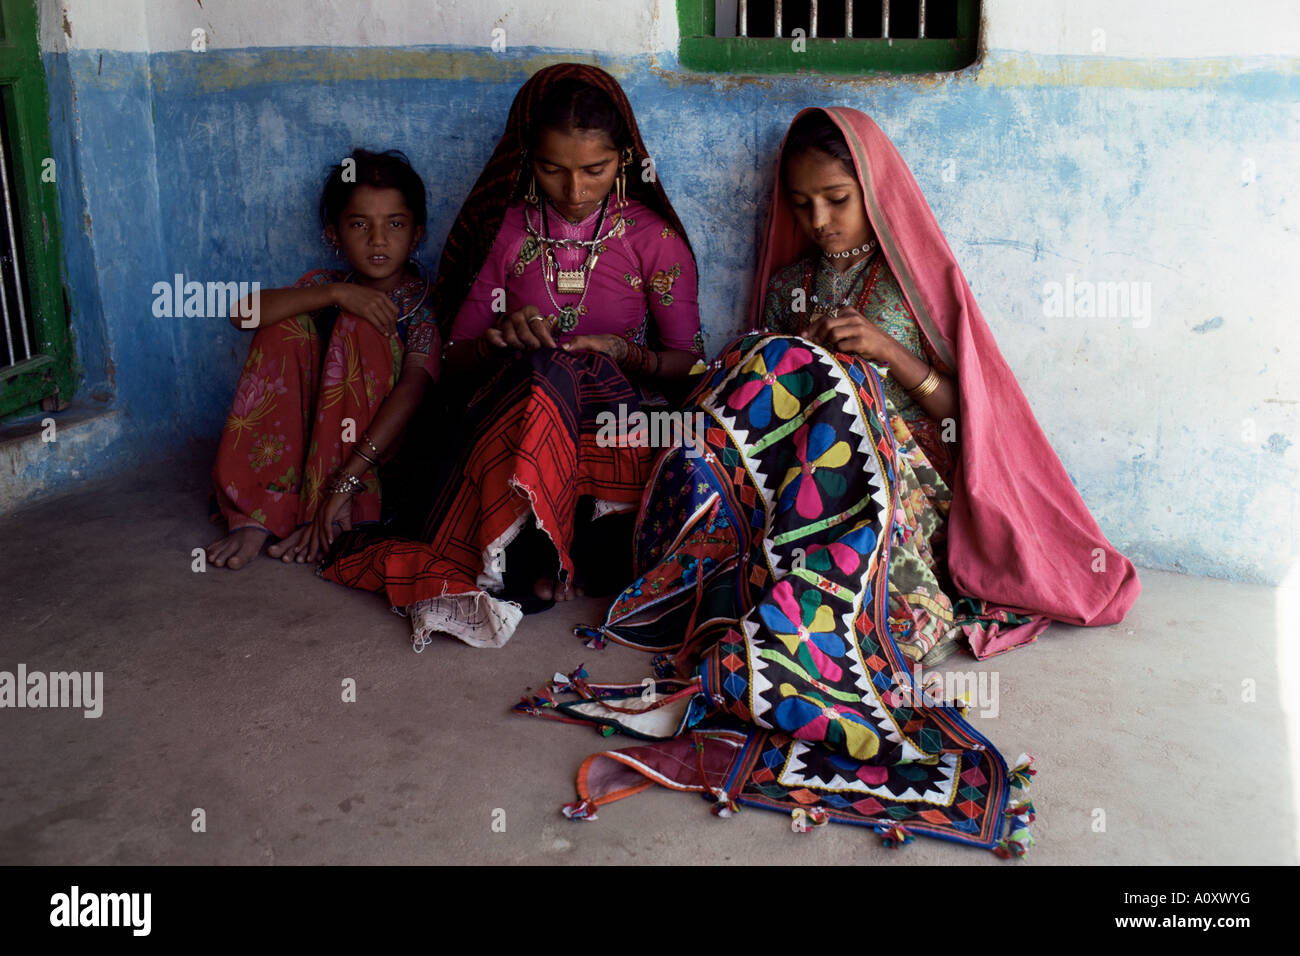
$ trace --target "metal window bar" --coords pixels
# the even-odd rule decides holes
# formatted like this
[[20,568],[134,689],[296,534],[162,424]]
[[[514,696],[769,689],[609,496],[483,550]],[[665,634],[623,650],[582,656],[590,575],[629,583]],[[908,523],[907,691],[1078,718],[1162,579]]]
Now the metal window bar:
[[[736,26],[735,37],[749,37],[749,0],[732,0],[725,7],[728,14],[735,9]],[[773,0],[774,25],[773,36],[779,38],[784,36],[783,9],[783,0]],[[854,0],[844,0],[844,38],[853,39]],[[890,38],[891,0],[881,0],[881,38]],[[918,22],[917,39],[924,39],[927,35],[927,0],[918,0]],[[819,13],[819,0],[809,0],[810,12],[809,38],[818,37]],[[714,35],[733,35],[719,28]],[[724,9],[724,4],[719,4],[719,10]]]
[[[8,149],[2,128],[0,128],[0,190],[3,194],[6,230],[8,239],[7,250],[0,249],[0,258],[3,262],[3,272],[0,276],[0,312],[2,316],[10,365],[33,357],[22,291],[21,262],[14,225],[13,206],[14,202],[8,177]],[[17,322],[11,313],[8,290],[11,280],[13,284],[17,308]],[[15,325],[20,332],[22,349],[22,356],[15,351],[14,333]]]

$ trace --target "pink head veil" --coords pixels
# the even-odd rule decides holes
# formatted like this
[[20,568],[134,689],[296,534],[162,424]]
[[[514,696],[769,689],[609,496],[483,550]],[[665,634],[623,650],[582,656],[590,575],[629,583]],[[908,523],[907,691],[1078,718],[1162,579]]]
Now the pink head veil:
[[[833,107],[822,110],[840,129],[849,147],[869,216],[885,256],[926,339],[948,371],[956,373],[960,403],[960,442],[948,530],[948,565],[958,591],[1035,618],[1035,622],[971,644],[981,659],[1030,641],[1053,619],[1075,625],[1108,625],[1121,621],[1141,591],[1135,568],[1106,539],[1077,492],[1020,390],[918,185],[898,151],[873,120],[855,109]],[[765,289],[773,272],[810,252],[812,244],[799,230],[778,175],[754,286],[750,325],[759,327]]]

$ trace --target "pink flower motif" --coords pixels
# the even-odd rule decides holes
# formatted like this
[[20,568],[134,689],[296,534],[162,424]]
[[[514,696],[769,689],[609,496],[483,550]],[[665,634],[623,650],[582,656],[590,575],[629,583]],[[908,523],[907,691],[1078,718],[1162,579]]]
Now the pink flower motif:
[[801,517],[812,519],[821,515],[823,508],[822,490],[833,496],[842,495],[848,485],[845,477],[834,470],[848,463],[852,456],[847,441],[836,441],[837,435],[831,426],[823,422],[801,427],[793,437],[798,464],[788,471],[779,489],[778,512],[786,512],[793,504]]
[[340,341],[336,338],[329,348],[326,358],[322,381],[322,386],[330,386],[339,384],[344,380],[345,372],[345,355]]
[[232,413],[235,417],[246,418],[258,405],[267,394],[265,379],[249,375],[241,378],[238,386],[233,405]]
[[754,403],[748,412],[751,423],[759,428],[767,428],[774,412],[783,420],[789,420],[798,412],[801,398],[811,390],[813,382],[812,376],[801,369],[812,361],[812,353],[803,347],[791,347],[788,342],[778,340],[770,343],[744,367],[742,375],[754,376],[738,386],[727,400],[727,407],[739,411]]
[[274,379],[262,376],[248,375],[241,377],[234,400],[232,414],[238,418],[246,418],[255,412],[275,394],[285,394],[287,390],[282,378]]
[[804,593],[801,601],[796,601],[789,580],[783,580],[771,592],[772,603],[761,605],[759,611],[760,618],[796,659],[808,655],[801,663],[812,666],[820,676],[834,683],[842,678],[842,670],[828,654],[843,655],[844,643],[834,632],[835,622],[830,608],[821,604],[819,592],[810,590]]

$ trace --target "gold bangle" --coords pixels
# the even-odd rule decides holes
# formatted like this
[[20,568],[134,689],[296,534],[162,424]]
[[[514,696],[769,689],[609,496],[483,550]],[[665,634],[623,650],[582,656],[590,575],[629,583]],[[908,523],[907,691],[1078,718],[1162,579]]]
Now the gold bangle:
[[934,367],[930,366],[926,377],[916,386],[908,390],[912,397],[917,400],[923,399],[936,391],[941,383],[941,377]]

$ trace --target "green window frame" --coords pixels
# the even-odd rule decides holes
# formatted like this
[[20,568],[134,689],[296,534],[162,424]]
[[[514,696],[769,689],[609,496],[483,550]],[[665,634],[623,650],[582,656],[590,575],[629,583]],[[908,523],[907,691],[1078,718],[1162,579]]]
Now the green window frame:
[[[978,55],[980,8],[978,0],[956,0],[956,38],[800,37],[803,52],[795,51],[795,41],[788,35],[780,37],[715,37],[715,0],[677,0],[680,41],[678,59],[682,67],[691,71],[742,74],[793,74],[807,72],[834,75],[904,74],[956,71],[974,63]],[[918,0],[891,0],[897,7],[908,1],[914,6]]]
[[[13,246],[5,239],[0,254],[14,261],[9,269],[14,281],[6,286],[10,314],[15,319],[19,296],[28,319],[28,355],[18,356],[0,352],[0,362],[13,364],[0,364],[0,416],[63,408],[75,390],[76,379],[67,312],[60,275],[60,241],[57,211],[57,174],[50,149],[48,98],[39,44],[38,18],[35,0],[0,0],[0,132],[3,136],[5,171],[10,201],[7,210],[0,195],[0,216],[7,216],[0,237],[8,232],[11,219]],[[22,332],[15,323],[10,333]]]

